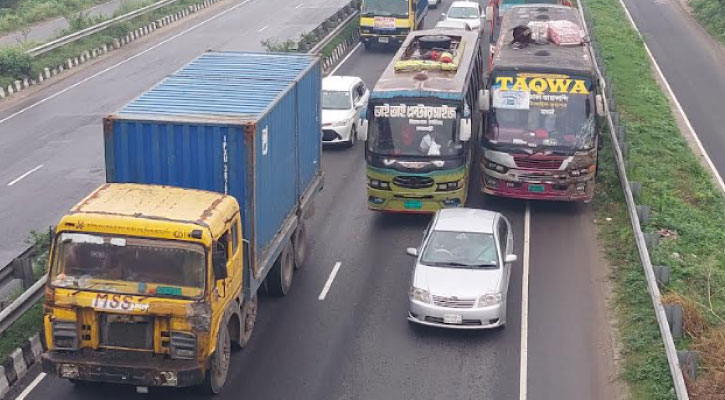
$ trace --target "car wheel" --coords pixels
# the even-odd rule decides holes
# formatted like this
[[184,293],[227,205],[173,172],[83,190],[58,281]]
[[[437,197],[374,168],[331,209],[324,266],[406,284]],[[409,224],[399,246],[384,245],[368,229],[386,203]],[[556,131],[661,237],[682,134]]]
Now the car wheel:
[[357,139],[357,132],[356,123],[353,123],[353,125],[351,129],[349,140],[347,144],[347,146],[351,148],[352,147],[354,146]]
[[217,347],[211,358],[210,367],[206,373],[205,384],[206,390],[212,394],[218,394],[221,390],[225,383],[227,378],[230,363],[231,351],[231,343],[228,326],[221,326],[218,337]]

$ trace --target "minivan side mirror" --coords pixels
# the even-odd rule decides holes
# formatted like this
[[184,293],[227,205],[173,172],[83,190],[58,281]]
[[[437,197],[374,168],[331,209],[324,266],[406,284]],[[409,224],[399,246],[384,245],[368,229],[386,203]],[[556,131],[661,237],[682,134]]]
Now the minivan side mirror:
[[411,256],[416,257],[418,256],[418,249],[416,248],[410,247],[406,249],[407,254]]
[[507,254],[505,258],[505,263],[512,263],[517,261],[517,255],[513,254]]
[[446,17],[446,13],[444,12],[441,13],[442,19],[445,19]]
[[478,103],[480,111],[485,112],[489,111],[490,96],[489,91],[490,90],[485,89],[481,89],[480,91],[479,89],[479,94]]
[[360,130],[357,134],[357,139],[361,141],[367,141],[368,133],[368,123],[367,119],[363,119],[361,122],[361,126]]
[[596,98],[596,109],[597,115],[601,117],[605,116],[604,100],[602,94],[597,94],[595,100]]
[[227,278],[227,271],[226,264],[225,255],[223,251],[214,251],[212,257],[212,261],[214,274],[216,280],[222,280]]

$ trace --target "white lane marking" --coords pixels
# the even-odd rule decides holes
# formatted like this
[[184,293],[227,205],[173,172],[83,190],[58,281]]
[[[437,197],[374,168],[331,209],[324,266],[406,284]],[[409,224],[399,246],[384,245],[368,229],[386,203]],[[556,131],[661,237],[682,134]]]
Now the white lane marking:
[[668,81],[664,75],[655,58],[649,48],[641,32],[637,26],[624,1],[625,0],[619,0],[621,6],[624,10],[631,24],[639,36],[649,57],[665,87],[692,136],[716,179],[722,191],[725,192],[725,183],[701,142],[688,117],[674,93]]
[[341,262],[336,262],[327,281],[326,282],[319,296],[318,295],[318,300],[324,300],[337,274],[341,266]]
[[530,223],[530,205],[528,201],[526,205],[524,223],[524,238],[523,261],[522,286],[521,337],[520,360],[520,385],[519,389],[520,393],[519,399],[523,400],[527,399],[527,390],[528,336],[528,319],[529,285],[529,277]]
[[304,4],[305,3],[301,3],[299,4],[294,8],[297,9],[301,8]]
[[99,76],[117,68],[141,56],[198,28],[218,18],[247,4],[253,0],[244,0],[239,4],[221,12],[197,24],[192,26],[141,52],[129,57],[86,78],[64,89],[34,103],[0,120],[1,124],[40,105],[77,87]]
[[45,378],[46,374],[46,373],[41,372],[16,398],[15,400],[24,400],[37,385]]
[[348,55],[342,59],[342,61],[330,72],[330,76],[334,75],[337,70],[343,65],[344,65],[347,60],[359,49],[362,43],[358,43]]
[[41,164],[26,172],[7,184],[7,186],[12,186],[31,174],[44,167],[44,164]]
[[257,30],[257,32],[262,32],[268,28],[269,28],[269,25],[265,25],[265,26]]

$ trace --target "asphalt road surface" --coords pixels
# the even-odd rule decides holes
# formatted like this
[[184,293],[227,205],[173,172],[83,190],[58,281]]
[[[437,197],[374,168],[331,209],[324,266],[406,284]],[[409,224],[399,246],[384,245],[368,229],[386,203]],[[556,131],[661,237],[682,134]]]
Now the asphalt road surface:
[[707,153],[721,176],[725,175],[725,137],[723,129],[725,125],[725,69],[725,48],[711,37],[706,32],[683,7],[681,0],[625,0],[626,5],[667,80]]
[[[27,41],[46,42],[58,37],[61,32],[69,27],[69,23],[65,17],[58,17],[30,26],[27,32],[17,31],[0,36],[0,47],[16,45]],[[112,0],[87,9],[83,13],[89,18],[95,18],[101,16],[110,17],[125,4],[133,5],[142,3],[144,0]]]
[[[608,329],[602,282],[607,271],[599,256],[592,214],[588,206],[567,204],[539,204],[487,197],[479,194],[477,180],[473,178],[469,206],[501,211],[512,221],[519,260],[514,266],[508,300],[508,316],[506,329],[480,332],[461,332],[413,327],[406,322],[408,284],[414,260],[405,254],[405,248],[418,245],[429,217],[376,214],[366,209],[363,147],[359,142],[353,149],[325,149],[322,165],[327,175],[325,189],[316,201],[316,213],[308,227],[312,244],[309,260],[296,275],[291,294],[284,298],[262,297],[255,334],[249,346],[233,356],[229,382],[217,399],[524,399],[547,400],[614,399]],[[20,221],[32,214],[31,205],[45,213],[35,220],[46,224],[103,179],[100,116],[133,97],[194,55],[183,43],[202,43],[234,37],[237,47],[257,45],[254,41],[241,39],[265,25],[263,12],[252,15],[249,9],[242,15],[220,19],[188,35],[187,40],[158,47],[155,57],[132,61],[91,86],[103,86],[106,95],[87,102],[82,96],[96,93],[91,87],[54,104],[63,119],[39,121],[44,114],[35,109],[19,118],[48,130],[29,144],[17,132],[14,151],[1,147],[0,161],[13,156],[19,174],[43,162],[47,165],[21,182],[30,186],[14,195],[14,204],[25,204],[4,216]],[[48,375],[27,395],[26,399],[126,399],[137,397],[133,388],[105,385],[84,389]],[[392,57],[392,51],[366,51],[359,47],[335,73],[361,76],[371,88]],[[192,390],[151,390],[151,396],[169,395],[179,399],[204,398]],[[341,265],[324,300],[317,299],[335,264]],[[61,181],[63,186],[62,203],[46,209]],[[529,248],[528,291],[523,291],[525,247]],[[441,9],[430,12],[426,26],[431,26],[449,3],[445,0]],[[72,140],[55,148],[34,148],[51,140]],[[529,222],[528,247],[524,236],[528,207]],[[245,29],[236,36],[228,33],[241,26]],[[254,2],[249,6],[266,7],[268,3]],[[522,308],[529,310],[522,325]]]

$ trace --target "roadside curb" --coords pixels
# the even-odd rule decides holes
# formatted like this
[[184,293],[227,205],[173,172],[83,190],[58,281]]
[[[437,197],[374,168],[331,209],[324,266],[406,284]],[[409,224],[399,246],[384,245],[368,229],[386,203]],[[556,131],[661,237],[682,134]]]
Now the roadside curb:
[[62,64],[45,67],[38,75],[36,79],[28,78],[15,81],[6,87],[0,87],[0,101],[8,99],[30,87],[36,86],[61,74],[65,71],[75,68],[89,61],[100,57],[114,50],[117,50],[139,39],[152,33],[156,30],[174,23],[224,0],[205,0],[177,12],[158,19],[145,26],[136,29],[121,37],[116,37],[100,47],[84,51],[77,56],[66,59]]
[[46,347],[40,331],[27,339],[25,343],[20,347],[18,347],[0,363],[0,399],[3,399],[5,395],[9,392],[13,385],[24,378],[31,367],[40,362],[40,358]]

